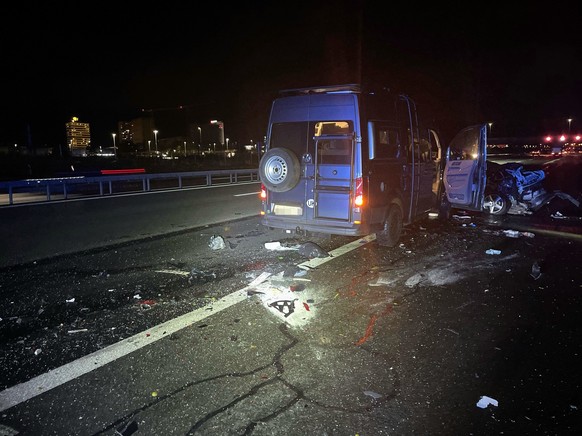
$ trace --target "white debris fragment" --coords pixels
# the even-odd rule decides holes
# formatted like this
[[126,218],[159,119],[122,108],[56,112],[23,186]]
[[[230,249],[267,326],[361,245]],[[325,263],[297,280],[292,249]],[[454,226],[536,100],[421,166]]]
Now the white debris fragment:
[[372,391],[367,390],[363,392],[365,395],[370,396],[375,399],[378,399],[382,397],[382,395],[373,391]]
[[491,255],[497,255],[501,254],[501,251],[499,250],[493,249],[489,249],[484,253]]
[[43,351],[39,348],[35,350],[34,353],[36,355],[38,355]]
[[209,247],[214,250],[223,249],[226,247],[225,241],[224,240],[221,236],[213,235],[210,239]]
[[486,408],[490,405],[492,405],[496,407],[498,407],[498,401],[490,397],[486,396],[481,396],[480,400],[477,402],[476,406],[480,408]]
[[140,294],[136,294],[132,297],[135,299],[141,299],[141,298]]
[[75,298],[74,297],[70,299],[66,299],[67,304],[68,303],[72,303],[75,302]]

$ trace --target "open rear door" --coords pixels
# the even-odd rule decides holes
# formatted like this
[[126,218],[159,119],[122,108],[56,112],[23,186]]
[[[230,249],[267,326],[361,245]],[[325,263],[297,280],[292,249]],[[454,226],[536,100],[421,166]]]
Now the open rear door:
[[448,201],[453,207],[479,211],[482,211],[486,181],[486,162],[487,156],[486,152],[487,136],[486,123],[465,128],[455,136],[449,147],[443,180]]

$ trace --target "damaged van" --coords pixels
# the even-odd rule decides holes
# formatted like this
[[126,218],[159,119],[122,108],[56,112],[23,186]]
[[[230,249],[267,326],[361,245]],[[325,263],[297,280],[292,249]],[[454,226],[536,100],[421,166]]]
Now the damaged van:
[[420,116],[414,100],[406,95],[385,90],[365,90],[358,84],[341,85],[284,90],[272,103],[266,138],[266,150],[259,163],[262,202],[261,223],[265,226],[299,234],[316,233],[357,236],[375,233],[378,243],[388,246],[397,245],[404,226],[426,217],[430,213],[446,215],[452,206],[481,211],[483,206],[483,191],[486,175],[486,124],[463,129],[448,148],[444,148],[436,131]]

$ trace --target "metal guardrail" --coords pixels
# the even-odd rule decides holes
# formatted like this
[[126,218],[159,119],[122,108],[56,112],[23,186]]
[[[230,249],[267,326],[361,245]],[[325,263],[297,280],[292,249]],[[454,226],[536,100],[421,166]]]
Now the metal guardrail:
[[254,182],[259,180],[258,169],[232,169],[189,172],[140,174],[61,177],[57,178],[37,179],[29,179],[17,181],[0,182],[0,206],[21,203],[32,203],[56,201],[82,197],[120,195],[130,193],[169,189],[178,189],[226,184],[233,184],[245,182]]

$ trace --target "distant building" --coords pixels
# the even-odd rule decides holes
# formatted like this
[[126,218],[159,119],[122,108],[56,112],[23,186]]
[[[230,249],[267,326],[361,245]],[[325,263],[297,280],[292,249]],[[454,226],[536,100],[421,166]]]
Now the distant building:
[[77,117],[73,117],[71,121],[66,124],[66,131],[67,145],[72,156],[87,156],[88,149],[90,146],[90,128],[89,123],[83,123],[79,122]]
[[122,121],[118,122],[118,128],[120,140],[120,146],[130,151],[144,151],[149,152],[154,150],[155,146],[155,139],[154,130],[156,130],[155,123],[151,116],[146,116],[133,119],[130,121]]

